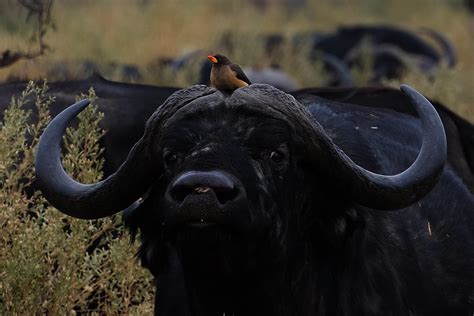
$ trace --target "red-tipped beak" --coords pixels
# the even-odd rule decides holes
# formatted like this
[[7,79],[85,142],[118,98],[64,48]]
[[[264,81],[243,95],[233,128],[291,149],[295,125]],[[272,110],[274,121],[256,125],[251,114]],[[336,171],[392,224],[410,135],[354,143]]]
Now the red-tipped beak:
[[218,61],[214,56],[210,55],[207,56],[208,58],[212,63],[217,64],[218,62]]

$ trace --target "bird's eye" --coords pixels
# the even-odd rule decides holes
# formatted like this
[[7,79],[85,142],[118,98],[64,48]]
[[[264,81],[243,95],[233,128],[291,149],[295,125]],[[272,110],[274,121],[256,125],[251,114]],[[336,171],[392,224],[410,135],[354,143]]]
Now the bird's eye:
[[178,160],[178,157],[176,153],[169,151],[165,151],[163,155],[163,158],[164,162],[167,166],[171,166],[175,164]]
[[269,158],[275,163],[280,163],[284,160],[285,156],[285,155],[282,151],[278,150],[274,150],[270,153]]

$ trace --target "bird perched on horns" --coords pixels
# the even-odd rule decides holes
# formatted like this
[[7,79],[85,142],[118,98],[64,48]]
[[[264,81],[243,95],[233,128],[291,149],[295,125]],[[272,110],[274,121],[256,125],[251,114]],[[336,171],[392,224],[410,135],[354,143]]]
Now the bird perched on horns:
[[238,88],[250,85],[251,83],[239,65],[232,63],[227,57],[220,54],[214,55],[208,55],[208,59],[212,62],[212,68],[210,76],[210,82],[216,89],[228,92],[232,92]]

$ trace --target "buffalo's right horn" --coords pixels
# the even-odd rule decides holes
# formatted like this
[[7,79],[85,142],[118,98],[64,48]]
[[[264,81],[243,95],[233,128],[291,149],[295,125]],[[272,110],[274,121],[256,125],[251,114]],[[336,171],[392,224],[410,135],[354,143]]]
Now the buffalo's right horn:
[[365,206],[382,210],[390,210],[404,208],[418,201],[431,191],[441,174],[447,158],[447,147],[444,127],[435,109],[427,99],[414,89],[406,85],[401,85],[401,90],[408,98],[417,112],[422,126],[423,135],[421,149],[416,159],[411,166],[401,173],[393,175],[386,175],[374,173],[356,164],[325,135],[320,134],[321,144],[325,146],[320,154],[328,154],[325,169],[334,170],[333,175],[338,182],[347,184],[346,188],[355,201]]
[[54,118],[45,130],[40,139],[36,156],[36,175],[40,188],[47,199],[53,206],[64,213],[77,218],[86,219],[95,219],[109,216],[126,208],[137,200],[150,186],[157,173],[151,162],[151,154],[148,150],[143,137],[137,142],[130,152],[126,160],[116,172],[104,180],[93,184],[81,184],[72,179],[65,171],[61,162],[61,143],[63,135],[69,123],[73,119],[85,108],[90,104],[89,100],[82,100],[67,108]]

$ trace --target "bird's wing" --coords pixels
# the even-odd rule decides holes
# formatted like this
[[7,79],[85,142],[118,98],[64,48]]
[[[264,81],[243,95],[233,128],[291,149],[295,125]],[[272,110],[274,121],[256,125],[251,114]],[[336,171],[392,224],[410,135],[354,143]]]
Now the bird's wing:
[[251,83],[251,82],[245,74],[239,65],[235,64],[231,64],[230,66],[229,64],[230,69],[236,73],[236,76],[238,79],[243,81],[250,85]]

